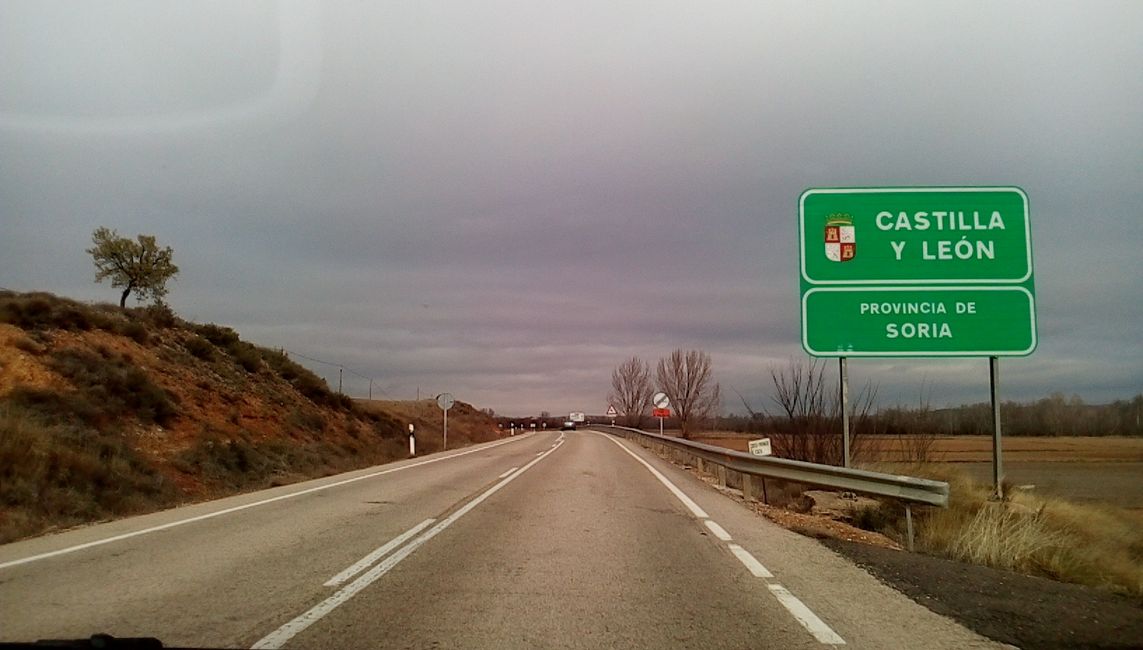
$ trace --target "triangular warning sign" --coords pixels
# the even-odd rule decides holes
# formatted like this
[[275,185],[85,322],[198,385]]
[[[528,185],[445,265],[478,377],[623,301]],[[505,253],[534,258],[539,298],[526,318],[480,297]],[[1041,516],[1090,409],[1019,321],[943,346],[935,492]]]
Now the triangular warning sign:
[[609,405],[608,409],[605,415],[609,417],[614,417],[618,415],[618,413],[614,405]]

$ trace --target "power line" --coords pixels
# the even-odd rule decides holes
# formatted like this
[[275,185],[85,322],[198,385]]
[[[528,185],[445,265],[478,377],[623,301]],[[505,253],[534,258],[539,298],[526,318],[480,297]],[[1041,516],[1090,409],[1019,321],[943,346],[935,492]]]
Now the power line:
[[[342,371],[370,382],[370,397],[371,399],[374,382],[376,384],[376,378],[363,374],[348,367],[341,363],[320,359],[302,354],[295,351],[282,348],[282,351],[290,355],[313,362],[335,367]],[[383,390],[378,385],[378,391],[385,396],[390,397],[387,392]],[[342,389],[339,385],[339,393]]]

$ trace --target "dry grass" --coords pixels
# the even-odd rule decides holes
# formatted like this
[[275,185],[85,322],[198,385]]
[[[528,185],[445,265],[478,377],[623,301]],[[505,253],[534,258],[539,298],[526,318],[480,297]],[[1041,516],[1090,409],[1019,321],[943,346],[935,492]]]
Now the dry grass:
[[[1105,461],[1143,461],[1143,438],[1135,437],[1003,436],[1003,451],[1005,459],[1011,462],[1032,461],[1082,462]],[[930,436],[931,446],[927,460],[951,462],[990,462],[992,455],[992,436]],[[910,436],[869,436],[869,460],[898,461],[903,459],[901,445],[909,443]]]
[[[383,415],[394,420],[403,432],[410,422],[415,425],[418,454],[425,454],[440,451],[443,445],[443,414],[433,399],[416,400],[356,400],[355,405],[362,413]],[[448,412],[448,445],[450,449],[476,443],[489,441],[499,438],[501,433],[497,428],[494,418],[478,410],[470,404],[458,401]]]
[[131,447],[129,434],[119,430],[97,430],[69,423],[45,421],[42,417],[21,407],[11,405],[0,407],[0,544],[55,528],[147,511],[172,504],[177,499],[177,489],[143,457]]
[[[991,499],[991,488],[974,480],[963,471],[949,466],[928,464],[902,470],[913,475],[947,481],[950,485],[950,507],[946,509],[929,509],[918,516],[917,543],[923,551],[972,563],[1106,589],[1143,598],[1143,519],[1138,512],[1103,504],[1080,504],[1057,498],[1012,491],[1010,499],[1000,502]],[[900,536],[904,524],[898,516],[878,521],[880,531]],[[878,511],[896,513],[900,508],[884,504]]]
[[[383,409],[366,409],[330,390],[324,381],[280,352],[256,347],[225,326],[189,324],[162,307],[128,310],[106,305],[87,305],[48,294],[21,294],[0,290],[0,543],[64,527],[345,471],[407,457],[407,440],[403,423]],[[450,429],[450,448],[489,433]]]
[[[1143,462],[1143,437],[1003,436],[1004,458],[1010,462],[1028,461],[1107,462]],[[893,436],[871,435],[863,437],[862,451],[869,462],[906,462],[919,458],[925,460],[951,462],[984,462],[992,460],[992,436]],[[765,435],[733,432],[714,432],[697,436],[696,440],[740,451],[746,451],[748,441]]]

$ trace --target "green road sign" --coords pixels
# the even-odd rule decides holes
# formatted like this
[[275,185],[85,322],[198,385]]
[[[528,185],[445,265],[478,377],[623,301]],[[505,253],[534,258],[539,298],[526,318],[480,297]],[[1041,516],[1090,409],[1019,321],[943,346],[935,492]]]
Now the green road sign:
[[801,312],[803,347],[814,356],[1020,356],[1030,354],[1036,346],[1035,300],[1028,205],[1024,191],[1011,187],[863,188],[809,189],[801,195],[799,212]]
[[[1026,197],[1021,190],[1014,188],[903,188],[895,189],[810,189],[801,196],[802,280],[810,284],[996,284],[1029,281],[1032,271],[1030,235]],[[827,241],[835,233],[838,241]]]
[[1030,353],[1036,346],[1034,298],[1024,287],[936,287],[928,288],[866,287],[812,288],[803,297],[803,345],[809,353],[818,356],[990,356]]

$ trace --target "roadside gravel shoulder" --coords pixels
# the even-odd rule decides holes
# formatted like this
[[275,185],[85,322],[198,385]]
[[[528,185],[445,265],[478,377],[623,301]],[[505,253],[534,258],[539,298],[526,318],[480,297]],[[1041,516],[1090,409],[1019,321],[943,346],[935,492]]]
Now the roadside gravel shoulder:
[[819,541],[825,547],[857,565],[884,584],[934,612],[994,641],[1025,649],[1042,648],[1143,649],[1143,601],[1085,586],[1059,582],[902,550],[896,542],[880,534],[867,532],[826,516],[798,513],[756,502],[744,503],[740,491],[719,486],[716,480],[685,464],[682,468],[728,498],[784,528]]
[[883,582],[937,613],[947,616],[983,636],[1022,648],[1143,648],[1143,602],[1085,586],[1062,583],[942,558],[835,539],[820,539],[821,543],[860,566]]

